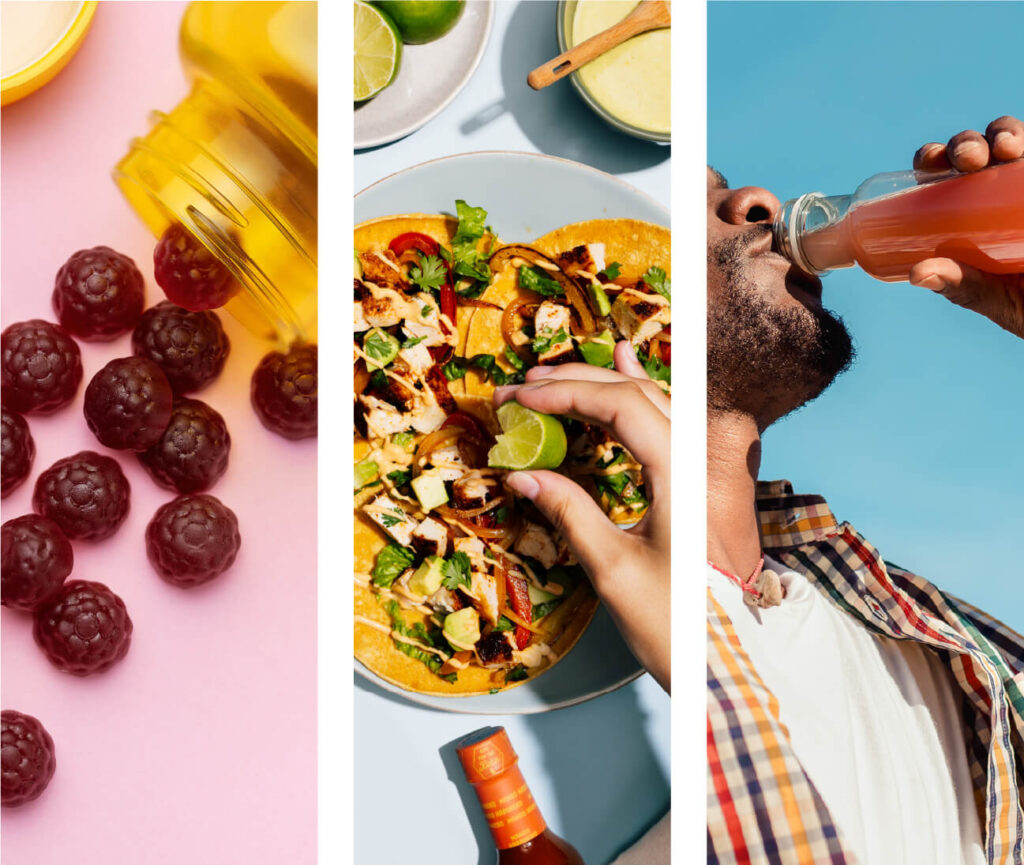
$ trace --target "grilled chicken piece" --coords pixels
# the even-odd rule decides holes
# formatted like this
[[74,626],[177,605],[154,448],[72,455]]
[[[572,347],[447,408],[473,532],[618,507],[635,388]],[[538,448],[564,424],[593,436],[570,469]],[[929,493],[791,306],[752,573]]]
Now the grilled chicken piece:
[[547,530],[535,523],[525,522],[522,530],[514,545],[514,550],[521,555],[537,560],[546,569],[553,567],[559,558],[559,552],[554,540]]
[[408,283],[395,255],[391,250],[387,249],[381,252],[363,252],[359,255],[363,272],[362,281],[372,283],[380,287],[386,287],[404,291],[408,288]]
[[[424,338],[420,345],[428,348],[445,344],[445,336],[443,332],[437,303],[429,293],[423,292],[412,297],[419,311],[418,315],[414,317],[407,317],[404,322],[403,329],[408,338]],[[424,315],[423,309],[428,310]]]
[[424,343],[419,343],[409,348],[404,348],[399,350],[398,357],[413,375],[418,375],[424,373],[434,364],[434,360],[430,354],[428,347]]
[[437,474],[445,481],[453,481],[459,479],[470,470],[458,449],[457,445],[449,445],[433,451],[428,458],[430,463],[434,466]]
[[456,552],[462,552],[469,556],[472,562],[474,558],[479,559],[483,557],[485,548],[483,541],[476,537],[470,536],[454,538],[454,547]]
[[411,544],[413,532],[417,527],[417,521],[386,494],[382,494],[363,507],[364,512],[400,545],[407,546]]
[[361,301],[363,321],[370,327],[387,328],[398,324],[401,320],[401,313],[392,296],[385,294],[379,297],[369,295]]
[[599,272],[605,268],[605,246],[602,242],[593,244],[581,245],[560,254],[556,257],[556,262],[566,274],[572,277],[576,276],[581,270],[592,276],[596,276]]
[[365,410],[364,418],[369,438],[382,438],[404,431],[410,427],[408,418],[387,402],[371,395],[363,394],[358,399],[359,403]]
[[439,366],[435,364],[424,375],[425,382],[432,392],[437,404],[442,410],[446,416],[457,410],[457,404],[448,387],[448,380]]
[[490,479],[474,475],[454,481],[452,488],[452,497],[454,506],[458,509],[465,510],[481,507],[494,498],[501,488]]
[[463,604],[461,599],[457,593],[453,592],[442,586],[432,595],[427,599],[427,603],[432,607],[436,609],[440,609],[446,612],[454,612],[462,608]]
[[491,624],[496,624],[499,616],[499,598],[496,577],[479,572],[472,572],[471,577],[471,590],[473,606],[483,618]]
[[449,531],[446,525],[440,521],[427,516],[412,533],[411,544],[418,553],[424,556],[433,555],[443,557],[448,554],[449,540]]
[[534,316],[535,337],[553,339],[546,351],[538,353],[538,363],[546,365],[553,365],[570,361],[576,358],[575,346],[571,338],[571,313],[567,306],[550,301],[542,301]]
[[366,320],[364,314],[362,301],[356,300],[354,303],[354,332],[358,333],[368,331],[372,327]]
[[670,321],[670,305],[667,299],[658,294],[641,292],[634,289],[626,289],[619,294],[611,308],[611,316],[620,333],[635,346],[649,339],[661,331]]

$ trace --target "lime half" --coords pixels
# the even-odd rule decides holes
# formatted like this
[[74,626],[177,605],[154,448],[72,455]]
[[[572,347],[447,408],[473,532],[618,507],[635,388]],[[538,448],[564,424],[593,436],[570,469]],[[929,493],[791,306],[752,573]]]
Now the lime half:
[[367,3],[358,0],[354,4],[354,102],[360,102],[370,99],[392,83],[398,72],[402,51],[402,42],[398,29],[388,15]]
[[558,418],[531,410],[511,400],[497,408],[497,417],[503,431],[496,439],[496,444],[488,452],[488,466],[513,470],[544,469],[557,468],[564,460],[568,448],[564,429]]

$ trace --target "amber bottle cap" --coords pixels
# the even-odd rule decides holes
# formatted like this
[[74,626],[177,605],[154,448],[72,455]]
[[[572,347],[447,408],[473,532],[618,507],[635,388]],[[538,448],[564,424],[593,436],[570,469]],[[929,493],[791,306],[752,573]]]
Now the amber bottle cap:
[[455,746],[468,781],[474,784],[496,777],[515,765],[518,759],[504,727],[486,727],[467,735]]

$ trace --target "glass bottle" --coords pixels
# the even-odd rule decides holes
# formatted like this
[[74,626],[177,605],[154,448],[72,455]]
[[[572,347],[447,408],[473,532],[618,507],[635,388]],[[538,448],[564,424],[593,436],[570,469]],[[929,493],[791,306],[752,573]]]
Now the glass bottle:
[[863,182],[852,195],[827,196],[817,191],[786,201],[773,224],[775,247],[801,269],[814,275],[856,264],[876,278],[887,281],[905,280],[915,263],[931,257],[951,258],[991,273],[1024,273],[1024,159],[965,174],[952,171],[936,175],[912,171],[878,174]]
[[478,729],[458,742],[456,749],[468,781],[474,786],[491,830],[498,852],[498,865],[584,865],[582,857],[571,845],[552,832],[546,825],[517,764],[518,760],[504,727]]
[[315,2],[192,2],[185,11],[180,32],[180,55],[192,92],[169,113],[155,112],[149,134],[136,139],[114,170],[114,178],[128,201],[157,237],[172,223],[179,223],[225,264],[244,288],[226,307],[252,331],[288,344],[297,339],[316,340],[317,216],[317,17]]

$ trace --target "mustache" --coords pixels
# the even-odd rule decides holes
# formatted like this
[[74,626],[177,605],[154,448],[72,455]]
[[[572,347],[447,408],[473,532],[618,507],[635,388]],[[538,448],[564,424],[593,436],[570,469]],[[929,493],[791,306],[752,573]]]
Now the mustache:
[[711,251],[716,264],[720,267],[727,269],[736,267],[750,248],[763,241],[764,237],[772,235],[772,226],[762,223],[757,223],[742,233],[716,244]]

